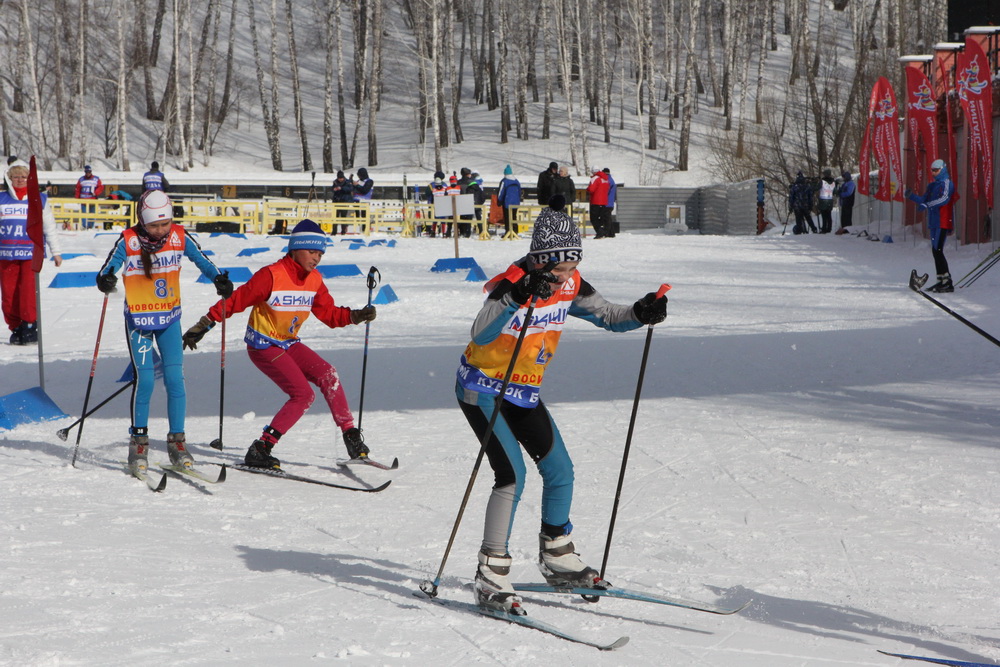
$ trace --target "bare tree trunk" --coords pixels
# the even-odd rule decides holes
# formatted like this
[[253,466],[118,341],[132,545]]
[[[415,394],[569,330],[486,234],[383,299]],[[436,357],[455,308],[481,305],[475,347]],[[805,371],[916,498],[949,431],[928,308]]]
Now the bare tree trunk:
[[246,3],[249,11],[249,23],[251,35],[259,97],[261,102],[262,118],[271,155],[272,167],[276,170],[281,171],[281,155],[278,130],[273,125],[274,116],[271,112],[265,88],[263,71],[259,51],[259,46],[253,0]]
[[[281,77],[279,70],[278,38],[277,21],[277,0],[271,0],[270,15],[270,38],[271,100],[271,113],[272,117],[271,126],[275,134],[275,143],[271,151],[277,150],[279,164],[281,164],[280,131],[280,91],[279,84]],[[282,170],[283,166],[276,166],[276,170]]]
[[294,24],[294,18],[292,8],[292,0],[286,0],[286,28],[289,47],[289,56],[293,94],[293,105],[296,127],[300,142],[303,170],[312,171],[312,164],[308,144],[308,139],[304,119],[300,89],[300,85],[297,48],[295,39]]
[[166,10],[166,0],[158,0],[155,14],[151,46],[148,55],[148,63],[150,67],[156,67],[158,63],[158,56],[162,30],[162,25]]
[[505,145],[509,140],[508,133],[511,125],[510,118],[508,78],[507,73],[509,65],[509,55],[507,37],[506,33],[508,20],[507,4],[504,0],[500,0],[498,10],[497,36],[499,52],[499,97],[501,132],[500,142]]
[[696,36],[700,28],[699,21],[701,13],[700,8],[700,0],[687,0],[688,13],[691,18],[688,28],[688,40],[681,108],[681,126],[677,164],[680,171],[688,171],[688,165],[693,109],[693,94],[694,60],[696,41]]
[[29,17],[28,0],[22,0],[21,6],[22,22],[22,36],[26,59],[27,76],[30,83],[33,111],[32,117],[33,123],[33,136],[30,144],[33,154],[38,155],[42,161],[45,169],[51,169],[51,161],[47,156],[45,135],[42,117],[41,94],[36,62],[36,47]]
[[333,19],[337,4],[336,0],[327,0],[326,7],[320,12],[323,18],[324,34],[324,42],[327,46],[325,53],[324,86],[323,131],[322,159],[324,172],[333,173],[333,126],[332,122],[333,110],[334,49],[328,47],[335,42]]
[[119,154],[117,163],[120,170],[129,172],[130,168],[128,153],[127,128],[128,120],[128,102],[127,93],[129,77],[129,68],[125,55],[126,32],[125,28],[126,22],[124,0],[115,0],[114,6],[117,22],[118,77],[117,82],[117,131]]
[[229,34],[227,50],[226,69],[226,74],[223,86],[223,94],[218,111],[215,117],[218,124],[223,124],[229,112],[233,72],[234,60],[235,31],[237,0],[232,0],[229,27]]
[[337,79],[338,126],[340,142],[341,164],[346,165],[349,160],[347,138],[345,100],[344,93],[345,88],[344,77],[342,26],[340,8],[340,3],[336,0],[331,0],[334,17],[334,29],[338,64]]
[[80,164],[86,163],[88,151],[87,147],[88,143],[85,120],[88,116],[86,100],[85,100],[87,63],[86,58],[87,34],[87,0],[80,0],[78,16],[78,27],[77,58],[76,102],[74,109],[78,124],[78,130],[76,134],[80,137],[80,145],[78,160]]
[[[462,34],[463,39],[461,47],[458,51],[455,50],[454,37],[454,31],[447,22],[446,29],[448,33],[448,49],[447,49],[449,65],[451,96],[452,124],[454,132],[455,144],[463,142],[463,134],[460,122],[460,108],[461,96],[460,71],[461,65],[464,61],[464,29]],[[454,16],[454,0],[448,0],[449,10],[445,14],[450,17]]]
[[[383,0],[371,0],[372,6],[371,31],[372,53],[371,74],[368,79],[369,90],[368,141],[368,166],[376,166],[378,162],[377,139],[377,113],[380,109],[381,103],[381,92],[383,72],[383,53],[384,11]],[[457,141],[461,141],[461,134],[456,116],[455,124],[457,135]]]
[[204,102],[202,118],[202,132],[198,148],[203,151],[205,164],[207,166],[208,156],[212,154],[211,131],[212,119],[215,113],[216,79],[217,74],[216,70],[218,61],[218,43],[221,20],[221,0],[213,0],[214,10],[212,20],[213,25],[211,42],[210,55],[208,66],[209,76],[206,98]]
[[556,0],[557,4],[554,13],[556,48],[558,58],[559,78],[562,85],[562,91],[566,106],[566,125],[571,162],[577,169],[578,174],[588,166],[579,161],[577,151],[577,136],[575,124],[575,117],[574,98],[572,84],[572,52],[573,48],[570,23],[566,20],[567,0]]

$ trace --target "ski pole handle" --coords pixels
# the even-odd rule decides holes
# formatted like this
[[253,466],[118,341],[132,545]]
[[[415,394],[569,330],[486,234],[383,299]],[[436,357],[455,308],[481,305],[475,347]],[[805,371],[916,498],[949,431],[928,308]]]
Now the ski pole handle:
[[663,297],[666,293],[668,291],[672,289],[671,285],[666,283],[662,283],[660,287],[656,294],[657,298]]
[[[379,271],[375,266],[371,266],[368,273],[367,278],[367,286],[370,291],[375,289],[381,280],[381,276]],[[369,303],[370,306],[370,300]]]

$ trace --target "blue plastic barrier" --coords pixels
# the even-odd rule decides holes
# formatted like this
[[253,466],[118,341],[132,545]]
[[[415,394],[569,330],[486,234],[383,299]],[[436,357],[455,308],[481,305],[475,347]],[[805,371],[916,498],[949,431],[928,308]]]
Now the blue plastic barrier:
[[374,239],[369,242],[369,247],[373,247],[379,245],[385,245],[389,242],[388,241],[387,239]]
[[334,265],[322,265],[316,268],[324,278],[345,277],[359,275],[363,275],[359,267],[354,264],[336,264]]
[[0,429],[11,429],[21,424],[58,419],[68,417],[39,386],[29,389],[16,392],[0,397]]
[[251,256],[257,254],[267,252],[271,249],[267,247],[249,247],[241,250],[237,253],[237,257]]
[[[252,275],[252,272],[246,267],[218,267],[220,271],[229,271],[229,279],[234,283],[244,283],[248,281]],[[203,275],[200,275],[196,282],[201,283],[209,283],[213,282]]]
[[61,272],[56,274],[47,287],[51,288],[96,287],[96,283],[97,271],[88,271],[86,272]]
[[380,288],[377,294],[372,301],[373,304],[383,305],[395,302],[399,300],[396,294],[389,284],[383,284]]
[[388,242],[387,247],[394,248],[397,243],[397,239],[393,239]]
[[215,255],[214,251],[202,249],[203,254],[207,256],[213,256]]
[[487,280],[487,277],[483,270],[478,266],[471,268],[465,279],[467,281],[478,282]]
[[459,258],[444,258],[437,260],[430,270],[433,272],[455,272],[461,269],[469,269],[480,268],[475,259],[471,257],[461,257]]
[[210,238],[214,238],[220,236],[228,236],[233,238],[246,239],[246,235],[242,233],[233,233],[215,232],[210,233]]

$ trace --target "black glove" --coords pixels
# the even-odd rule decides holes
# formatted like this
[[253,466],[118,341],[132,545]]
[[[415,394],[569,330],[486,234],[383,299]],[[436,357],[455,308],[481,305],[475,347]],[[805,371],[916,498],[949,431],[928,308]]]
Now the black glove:
[[654,325],[665,320],[667,313],[667,296],[657,298],[656,293],[650,292],[635,303],[633,309],[636,319],[643,324],[650,324]]
[[199,321],[186,332],[183,336],[183,348],[194,350],[207,332],[215,326],[214,322],[206,316],[202,316]]
[[214,278],[213,281],[217,291],[217,295],[221,296],[223,299],[227,299],[232,295],[234,288],[232,281],[228,278],[228,271],[223,271]]
[[112,273],[108,273],[104,274],[99,274],[96,279],[97,288],[104,294],[110,294],[116,290],[117,276]]
[[527,273],[518,281],[514,283],[511,293],[513,300],[520,304],[524,304],[533,296],[541,300],[551,297],[552,293],[552,289],[551,284],[557,281],[552,273],[541,270],[535,270]]
[[353,310],[351,312],[351,320],[353,324],[359,324],[374,321],[377,315],[375,306],[371,305],[367,305],[361,309]]

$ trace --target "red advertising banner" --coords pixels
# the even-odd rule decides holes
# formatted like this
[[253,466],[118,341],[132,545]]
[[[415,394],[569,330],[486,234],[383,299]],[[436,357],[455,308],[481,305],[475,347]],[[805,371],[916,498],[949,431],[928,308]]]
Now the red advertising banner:
[[[915,67],[905,67],[907,91],[906,116],[910,146],[914,149],[915,161],[915,182],[911,186],[914,190],[921,191],[927,183],[930,172],[930,164],[939,157],[936,126],[936,104],[930,82],[923,70]],[[923,160],[920,159],[920,149],[923,149]]]
[[902,201],[902,188],[900,182],[902,176],[898,127],[898,109],[894,92],[888,80],[881,76],[874,85],[870,99],[868,122],[862,144],[859,159],[859,174],[858,190],[864,194],[870,194],[870,181],[868,173],[872,156],[879,169],[878,187],[874,198],[883,201],[897,200]]
[[992,129],[992,89],[990,68],[983,49],[975,39],[967,36],[964,52],[957,55],[956,88],[965,114],[969,140],[969,165],[970,183],[973,197],[980,197],[980,174],[982,179],[982,191],[989,207],[993,207],[993,152]]

